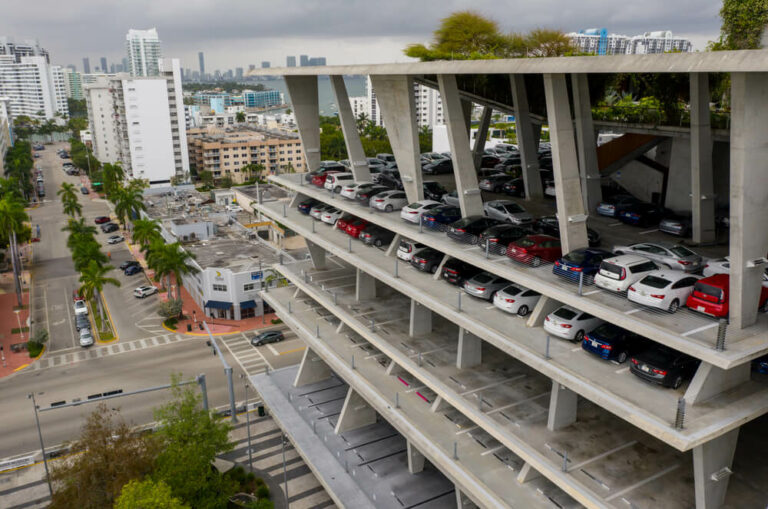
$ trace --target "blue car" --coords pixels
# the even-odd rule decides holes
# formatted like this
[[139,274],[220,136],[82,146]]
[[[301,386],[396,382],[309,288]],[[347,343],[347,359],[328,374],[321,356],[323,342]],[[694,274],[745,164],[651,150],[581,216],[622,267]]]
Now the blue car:
[[313,199],[309,199],[303,201],[299,203],[298,208],[299,212],[309,216],[311,210],[318,202],[317,200]]
[[603,249],[595,248],[582,248],[570,252],[555,262],[553,269],[553,274],[573,280],[578,281],[580,277],[580,273],[584,275],[584,283],[591,284],[594,276],[598,271],[601,263],[604,259],[616,256],[614,253]]
[[125,276],[130,276],[139,273],[143,271],[143,268],[139,265],[131,265],[126,268],[124,272]]
[[444,225],[452,223],[458,220],[462,217],[460,208],[452,205],[441,205],[430,210],[422,214],[422,222],[425,227],[437,229]]
[[631,356],[648,348],[648,341],[636,334],[609,323],[604,323],[585,335],[582,341],[582,348],[586,351],[600,357],[605,360],[614,360],[619,363],[623,363]]
[[752,369],[758,373],[763,374],[768,374],[768,355],[752,360]]

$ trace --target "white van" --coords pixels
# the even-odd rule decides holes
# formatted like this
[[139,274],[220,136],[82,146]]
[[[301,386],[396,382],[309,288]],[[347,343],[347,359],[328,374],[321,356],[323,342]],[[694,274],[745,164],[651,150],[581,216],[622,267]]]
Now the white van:
[[625,292],[634,283],[638,281],[651,272],[660,269],[652,260],[636,255],[622,255],[604,260],[601,264],[598,272],[595,277],[594,282],[598,287],[611,291],[618,292]]
[[339,173],[331,174],[327,176],[324,184],[325,189],[332,191],[336,193],[340,193],[342,189],[345,185],[353,182],[353,174],[350,172],[343,173]]

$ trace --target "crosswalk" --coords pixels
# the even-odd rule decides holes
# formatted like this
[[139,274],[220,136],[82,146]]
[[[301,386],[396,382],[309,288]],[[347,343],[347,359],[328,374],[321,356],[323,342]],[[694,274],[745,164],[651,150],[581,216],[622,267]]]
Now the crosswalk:
[[249,376],[264,372],[267,368],[272,369],[265,357],[261,354],[257,348],[250,344],[250,340],[245,333],[241,333],[221,338],[222,342],[236,360],[244,372]]

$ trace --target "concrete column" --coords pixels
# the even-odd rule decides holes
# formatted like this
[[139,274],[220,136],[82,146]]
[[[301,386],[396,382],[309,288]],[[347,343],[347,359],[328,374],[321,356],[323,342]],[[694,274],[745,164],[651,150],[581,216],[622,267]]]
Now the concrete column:
[[321,158],[320,145],[319,113],[318,98],[318,82],[316,76],[285,76],[286,87],[289,93],[298,128],[300,138],[306,159],[308,172],[319,168]]
[[561,303],[555,300],[542,295],[528,318],[526,325],[528,327],[541,327],[547,315],[551,313],[561,306]]
[[396,234],[393,238],[392,242],[388,247],[386,253],[385,253],[387,257],[395,256],[398,248],[401,241],[401,237],[400,234]]
[[528,463],[526,462],[521,469],[517,477],[517,481],[522,484],[533,480],[541,477],[541,474],[536,470]]
[[371,182],[371,177],[370,172],[357,128],[357,123],[353,113],[343,76],[339,75],[331,75],[330,79],[336,103],[350,163],[355,182]]
[[551,142],[557,205],[557,211],[563,253],[588,246],[585,211],[582,196],[574,134],[567,88],[564,74],[544,74],[544,82]]
[[591,107],[587,74],[571,74],[572,91],[573,90],[576,136],[578,147],[579,167],[581,178],[581,188],[585,207],[588,213],[595,211],[602,198],[602,194],[597,157],[597,145]]
[[438,281],[442,277],[442,273],[445,263],[450,259],[450,255],[445,255],[438,266],[437,270],[433,276],[433,280]]
[[552,381],[552,388],[547,426],[550,431],[556,431],[566,427],[574,423],[577,417],[578,394],[574,392],[554,381]]
[[432,332],[432,311],[428,308],[420,304],[415,300],[411,298],[410,313],[410,320],[409,335],[412,337]]
[[376,298],[376,279],[372,276],[362,271],[358,268],[356,271],[356,301],[370,300]]
[[764,265],[748,267],[749,261],[765,257],[768,250],[768,230],[765,226],[765,220],[768,215],[768,179],[765,175],[768,158],[768,131],[765,127],[765,120],[768,116],[768,73],[732,73],[732,104],[730,170],[730,301],[729,326],[740,330],[755,323]]
[[481,166],[481,159],[484,152],[487,134],[492,117],[493,109],[488,106],[484,107],[474,142],[473,149],[473,161],[476,170],[479,170]]
[[694,448],[693,453],[696,509],[717,509],[723,505],[726,494],[734,455],[737,444],[739,429],[737,428],[728,433]]
[[309,348],[305,349],[301,363],[294,382],[295,388],[325,380],[331,377],[332,373],[326,363]]
[[709,103],[710,99],[708,73],[690,73],[690,93],[691,165],[692,203],[692,241],[697,244],[708,244],[716,242],[715,217],[715,209],[716,197],[714,193],[713,170],[712,160],[713,148]]
[[471,131],[472,114],[473,110],[473,104],[471,100],[461,99],[461,105],[463,117],[464,122],[467,134],[469,135]]
[[[539,173],[538,146],[538,136],[534,130],[530,117],[524,75],[510,75],[511,88],[515,112],[516,131],[518,146],[521,157],[521,162],[525,191],[525,196],[527,200],[543,198],[543,190]],[[540,136],[540,125],[538,131]]]
[[749,381],[750,377],[750,364],[746,363],[727,370],[722,369],[705,362],[702,362],[698,368],[695,375],[688,388],[685,395],[685,399],[687,403],[693,405],[704,402],[722,393]]
[[375,424],[377,420],[377,415],[375,410],[355,391],[351,388],[349,388],[334,431],[337,434]]
[[415,474],[423,471],[425,462],[425,458],[423,454],[420,453],[410,441],[407,441],[407,449],[408,469],[411,474]]
[[470,144],[465,122],[465,117],[460,99],[455,75],[438,75],[438,82],[443,103],[443,109],[451,151],[457,190],[462,216],[483,215],[483,205],[476,172],[470,149]]
[[381,109],[383,119],[388,136],[403,182],[404,190],[410,203],[423,199],[423,185],[415,101],[413,93],[414,82],[412,77],[401,75],[370,75],[371,82]]
[[457,367],[461,369],[473,367],[479,365],[482,361],[482,340],[478,337],[464,329],[460,327],[459,332],[457,359]]
[[318,270],[324,270],[326,267],[326,250],[307,239],[306,242],[312,262],[314,268]]

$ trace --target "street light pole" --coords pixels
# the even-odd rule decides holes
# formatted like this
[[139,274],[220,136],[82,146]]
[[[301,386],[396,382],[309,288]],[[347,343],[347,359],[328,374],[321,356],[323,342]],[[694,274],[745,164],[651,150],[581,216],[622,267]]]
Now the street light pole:
[[28,398],[33,401],[33,405],[36,424],[37,429],[42,453],[46,476],[50,496],[53,498],[52,488],[49,471],[45,449],[39,421],[38,409],[35,398],[34,393],[28,394]]
[[250,420],[250,415],[248,407],[248,387],[249,385],[246,376],[243,374],[239,374],[240,378],[244,380],[245,400],[246,425],[247,429],[248,446],[249,468],[252,472],[252,454]]
[[17,318],[17,322],[19,327],[19,331],[21,336],[21,339],[24,340],[24,335],[23,330],[21,325],[20,316],[20,309],[19,311],[18,309],[13,312],[16,314]]
[[283,468],[284,488],[286,503],[286,507],[289,507],[289,501],[287,479],[286,460],[285,453],[286,439],[284,431],[282,434],[282,454]]

